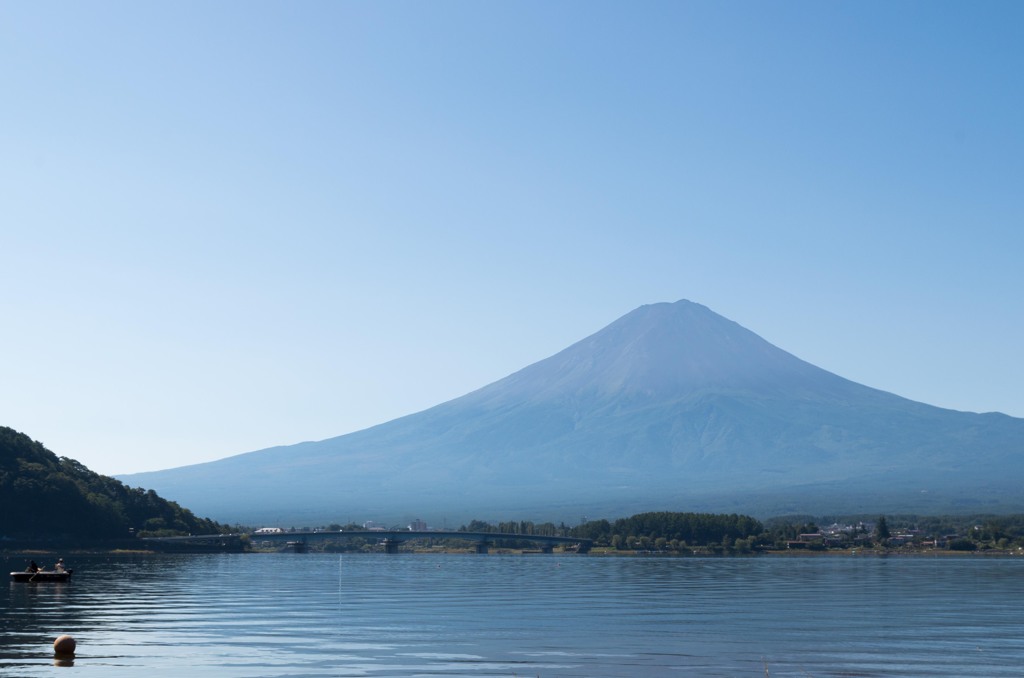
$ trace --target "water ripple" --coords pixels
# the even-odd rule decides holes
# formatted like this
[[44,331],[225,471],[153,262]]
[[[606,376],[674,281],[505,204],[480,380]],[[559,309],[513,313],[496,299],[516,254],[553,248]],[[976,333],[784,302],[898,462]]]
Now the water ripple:
[[272,555],[81,558],[71,585],[14,585],[0,589],[0,676],[34,677],[53,671],[52,638],[70,632],[80,643],[75,672],[100,676],[310,676],[521,676],[611,678],[630,676],[763,676],[767,665],[773,678],[785,676],[1017,676],[1024,653],[1024,620],[1017,609],[1024,585],[1018,560],[822,558],[679,559],[537,556]]

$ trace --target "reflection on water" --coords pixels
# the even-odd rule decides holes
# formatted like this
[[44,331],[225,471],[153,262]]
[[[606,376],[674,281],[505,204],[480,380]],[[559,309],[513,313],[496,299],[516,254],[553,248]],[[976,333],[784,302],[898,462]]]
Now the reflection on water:
[[[75,580],[68,584],[9,584],[0,590],[0,676],[48,676],[56,663],[51,642],[65,632],[79,641],[72,669],[76,675],[129,676],[490,676],[592,677],[659,676],[765,676],[766,666],[771,676],[1018,676],[1024,655],[1024,614],[1020,613],[1024,559],[756,558],[743,559],[472,556],[262,554],[235,555],[75,558]],[[25,567],[21,559],[6,559],[6,571]]]

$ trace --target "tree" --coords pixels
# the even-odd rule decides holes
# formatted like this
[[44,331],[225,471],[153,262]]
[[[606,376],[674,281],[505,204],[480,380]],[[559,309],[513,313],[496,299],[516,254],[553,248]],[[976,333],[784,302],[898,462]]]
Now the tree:
[[890,538],[891,534],[886,522],[885,516],[880,516],[876,525],[875,535],[877,542],[883,543]]
[[977,550],[977,545],[972,540],[964,538],[958,538],[960,539],[955,539],[949,542],[948,547],[949,550],[958,551],[973,551]]
[[33,540],[94,541],[98,539],[125,539],[133,532],[142,537],[150,527],[167,534],[207,534],[228,532],[229,528],[208,519],[199,518],[177,504],[160,498],[154,491],[128,487],[119,481],[93,472],[75,460],[58,456],[27,436],[7,427],[0,427],[0,534]]

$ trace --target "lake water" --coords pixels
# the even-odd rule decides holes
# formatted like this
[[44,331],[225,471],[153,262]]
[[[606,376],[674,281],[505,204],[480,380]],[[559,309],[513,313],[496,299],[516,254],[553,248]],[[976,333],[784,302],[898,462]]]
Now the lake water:
[[[827,557],[681,558],[587,556],[254,554],[185,556],[75,557],[71,584],[10,584],[0,587],[0,676],[51,676],[58,670],[81,676],[234,676],[243,677],[360,676],[588,677],[701,676],[859,676],[1024,676],[1024,559]],[[55,668],[51,642],[65,632],[78,639],[78,653],[68,667]],[[25,558],[0,559],[7,571],[24,568]]]

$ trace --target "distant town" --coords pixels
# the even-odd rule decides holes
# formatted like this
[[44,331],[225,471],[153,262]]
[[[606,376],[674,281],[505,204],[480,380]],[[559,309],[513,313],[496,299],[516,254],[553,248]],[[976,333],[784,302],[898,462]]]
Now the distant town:
[[[948,552],[1024,555],[1024,516],[952,516],[934,517],[880,516],[874,519],[833,520],[820,525],[810,517],[783,517],[761,522],[747,516],[715,514],[658,512],[641,514],[612,522],[605,520],[586,520],[575,526],[527,521],[489,522],[475,520],[453,531],[435,528],[419,518],[404,525],[385,525],[373,521],[312,527],[264,526],[251,531],[251,548],[277,548],[277,541],[261,541],[261,537],[296,535],[320,535],[309,543],[309,550],[372,551],[381,548],[367,533],[416,533],[403,542],[403,551],[468,548],[454,533],[494,533],[493,549],[528,550],[533,546],[530,537],[552,537],[585,539],[594,544],[591,553],[618,554],[713,555],[743,555],[759,553],[795,553],[806,552],[910,554]],[[344,537],[346,533],[358,533],[360,538]],[[561,551],[576,550],[567,545]]]

